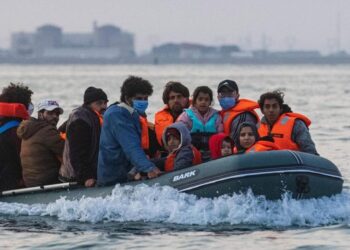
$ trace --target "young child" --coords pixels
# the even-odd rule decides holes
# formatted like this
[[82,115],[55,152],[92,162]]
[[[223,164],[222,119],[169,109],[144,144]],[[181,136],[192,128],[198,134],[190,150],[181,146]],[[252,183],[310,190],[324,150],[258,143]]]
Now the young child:
[[260,138],[255,124],[248,122],[244,122],[238,127],[239,143],[234,147],[234,152],[239,154],[242,153],[257,152],[262,151],[279,150],[279,148],[274,142],[272,137],[268,137],[268,136]]
[[209,87],[205,86],[200,86],[195,89],[193,94],[192,105],[189,109],[185,109],[185,111],[181,114],[177,120],[185,124],[188,129],[190,130],[192,138],[192,143],[195,147],[201,151],[203,161],[208,161],[210,158],[209,143],[209,139],[212,135],[223,131],[223,126],[221,117],[219,114],[219,112],[211,107],[213,100],[213,92]]
[[215,159],[233,154],[233,142],[231,138],[224,133],[219,133],[210,137],[209,143],[209,147],[211,154],[211,159],[213,160]]
[[[158,168],[167,172],[181,169],[196,165],[201,163],[201,154],[196,148],[192,146],[190,133],[184,124],[179,122],[176,122],[171,125],[165,129],[162,136],[163,144],[168,153],[168,156],[158,159],[152,159],[152,160]],[[137,180],[144,179],[142,173],[136,173],[134,167],[128,174],[128,180]]]

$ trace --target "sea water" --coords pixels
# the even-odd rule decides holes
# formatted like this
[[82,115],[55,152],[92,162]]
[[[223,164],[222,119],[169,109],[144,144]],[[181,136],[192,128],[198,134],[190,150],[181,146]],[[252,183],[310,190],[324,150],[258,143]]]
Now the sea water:
[[[116,185],[111,196],[103,198],[84,198],[70,202],[63,197],[55,202],[47,205],[39,204],[32,205],[0,203],[0,247],[5,248],[59,249],[70,248],[120,249],[125,248],[179,248],[188,249],[215,248],[235,248],[253,249],[257,248],[280,249],[349,249],[350,195],[349,185],[350,107],[350,65],[266,65],[262,66],[202,65],[168,65],[156,66],[134,65],[54,65],[46,66],[0,65],[0,79],[1,87],[5,87],[9,82],[24,82],[34,91],[33,100],[34,105],[42,98],[52,98],[58,101],[65,111],[61,118],[60,124],[67,118],[72,109],[82,104],[84,90],[89,86],[96,86],[105,90],[111,103],[120,99],[120,85],[130,74],[147,78],[154,85],[154,92],[151,98],[148,113],[149,119],[153,121],[155,111],[162,107],[162,92],[165,83],[171,80],[181,82],[188,86],[191,92],[198,86],[205,85],[212,87],[215,96],[218,82],[224,79],[233,79],[238,82],[241,98],[258,99],[263,92],[278,89],[285,91],[285,101],[292,107],[293,111],[305,114],[312,120],[310,131],[320,154],[331,160],[338,166],[344,177],[344,192],[333,197],[307,200],[293,200],[288,193],[279,201],[268,201],[262,196],[255,197],[252,193],[226,195],[211,199],[200,199],[195,196],[179,192],[169,187],[150,187],[143,185],[132,187]],[[213,106],[219,108],[216,99]]]

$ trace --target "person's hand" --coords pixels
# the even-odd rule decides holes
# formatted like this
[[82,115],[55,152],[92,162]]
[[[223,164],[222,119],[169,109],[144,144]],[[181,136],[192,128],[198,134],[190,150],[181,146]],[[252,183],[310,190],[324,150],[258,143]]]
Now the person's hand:
[[86,180],[84,184],[86,188],[87,187],[94,187],[96,183],[96,180],[92,178],[87,180]]
[[150,179],[158,177],[161,173],[161,172],[156,166],[153,170],[147,173],[147,177]]
[[141,180],[142,177],[140,173],[136,173],[133,178],[133,180],[137,181]]

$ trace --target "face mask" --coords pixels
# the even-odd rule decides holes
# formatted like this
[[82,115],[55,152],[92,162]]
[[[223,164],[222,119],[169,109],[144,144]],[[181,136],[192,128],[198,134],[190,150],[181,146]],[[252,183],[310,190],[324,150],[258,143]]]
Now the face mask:
[[219,99],[220,106],[221,106],[223,110],[226,110],[231,108],[235,106],[236,104],[236,99],[233,97],[224,97]]
[[133,100],[133,108],[137,110],[139,114],[144,114],[148,106],[148,101],[146,100]]
[[31,103],[29,103],[28,108],[27,110],[30,116],[33,114],[34,109],[34,105]]

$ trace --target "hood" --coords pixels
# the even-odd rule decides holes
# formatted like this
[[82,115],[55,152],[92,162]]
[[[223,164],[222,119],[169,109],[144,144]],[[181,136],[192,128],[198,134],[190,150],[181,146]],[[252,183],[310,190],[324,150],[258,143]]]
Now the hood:
[[166,128],[163,133],[162,137],[163,143],[163,145],[166,145],[166,140],[165,136],[168,129],[173,128],[177,129],[179,132],[181,137],[180,144],[179,148],[187,145],[191,145],[191,137],[190,132],[184,123],[180,122],[176,122]]
[[49,125],[46,121],[38,120],[34,118],[29,119],[31,120],[26,120],[21,122],[21,123],[17,129],[17,134],[20,139],[27,139],[34,135],[36,133],[41,129],[44,127]]
[[254,135],[255,136],[255,140],[256,142],[259,141],[260,137],[258,133],[257,126],[254,124],[250,122],[244,122],[240,124],[238,128],[238,135],[237,144],[236,146],[238,150],[242,150],[243,148],[240,144],[239,140],[239,136],[242,129],[242,128],[247,127],[251,127]]
[[216,159],[222,157],[221,150],[223,140],[228,137],[225,133],[219,133],[210,137],[209,142],[209,147],[211,154],[211,159]]

